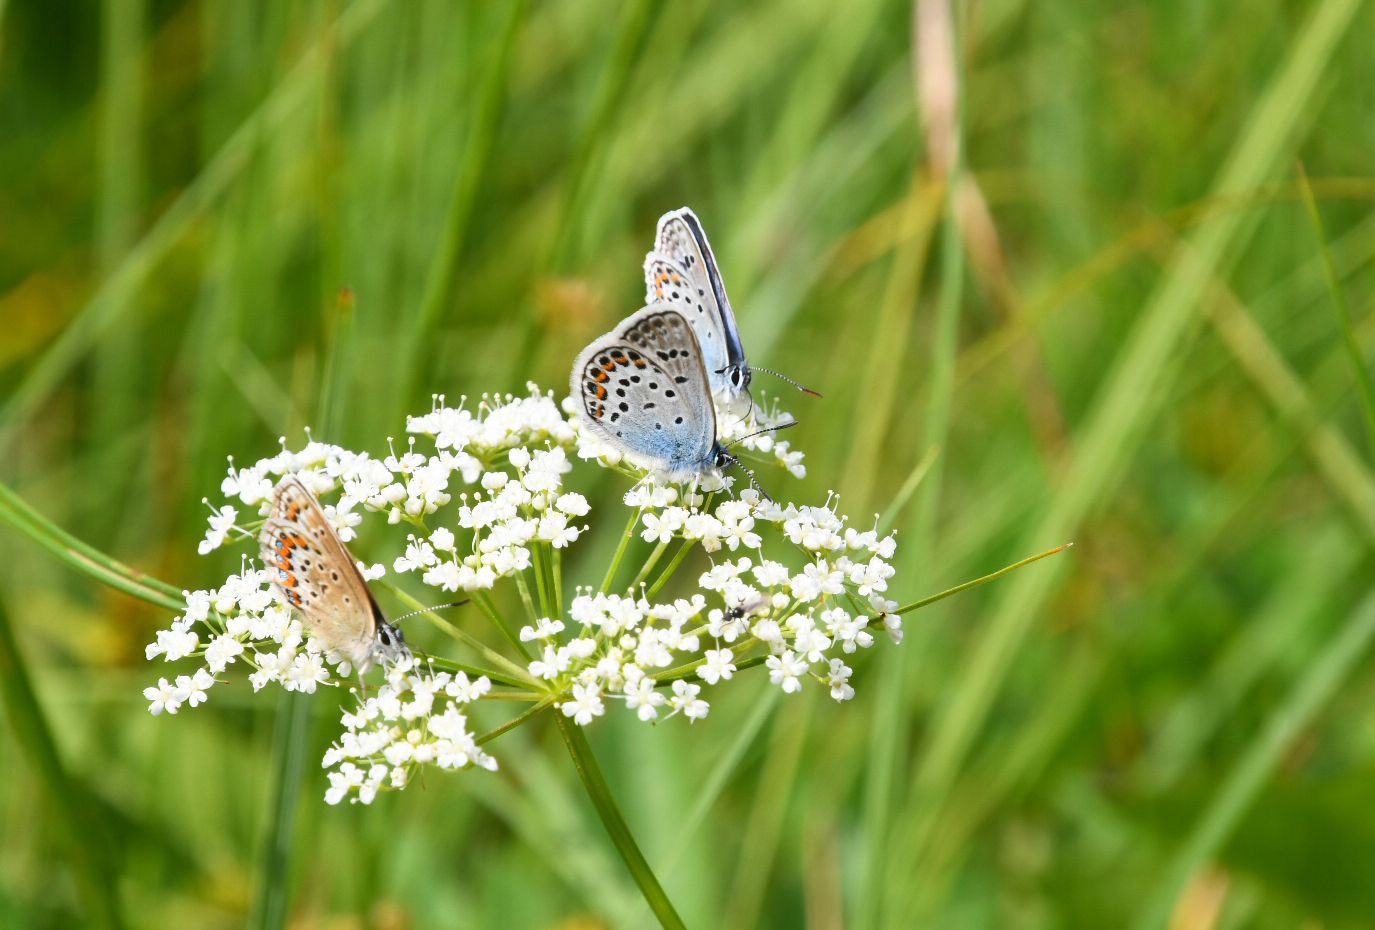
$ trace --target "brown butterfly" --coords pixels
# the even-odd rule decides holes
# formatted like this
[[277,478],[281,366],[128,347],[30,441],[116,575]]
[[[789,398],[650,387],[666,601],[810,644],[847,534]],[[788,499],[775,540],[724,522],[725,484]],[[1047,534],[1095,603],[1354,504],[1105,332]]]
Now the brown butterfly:
[[346,657],[362,674],[380,658],[391,661],[411,654],[399,630],[387,621],[360,570],[316,500],[296,476],[287,476],[275,487],[272,506],[259,537],[261,557],[267,566],[276,573],[272,582],[288,603],[300,612],[311,631],[327,650]]

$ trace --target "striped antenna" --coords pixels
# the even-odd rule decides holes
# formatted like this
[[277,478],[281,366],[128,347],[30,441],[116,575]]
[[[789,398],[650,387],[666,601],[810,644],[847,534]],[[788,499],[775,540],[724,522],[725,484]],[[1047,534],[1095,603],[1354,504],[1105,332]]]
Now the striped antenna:
[[761,371],[772,375],[790,384],[804,393],[822,399],[823,395],[806,387],[786,376],[766,368],[750,365],[750,371]]
[[422,608],[389,620],[393,624],[400,621],[423,613],[461,606],[471,602],[471,598],[460,600],[462,601]]

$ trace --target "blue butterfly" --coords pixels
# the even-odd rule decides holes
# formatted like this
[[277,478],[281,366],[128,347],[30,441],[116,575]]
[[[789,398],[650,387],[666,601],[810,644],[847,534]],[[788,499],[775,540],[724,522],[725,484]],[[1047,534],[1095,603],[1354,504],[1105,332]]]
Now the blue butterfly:
[[613,446],[638,456],[673,480],[681,480],[736,461],[718,442],[714,406],[701,348],[685,314],[689,309],[683,305],[659,303],[644,308],[624,320],[616,329],[592,342],[574,362],[570,385],[580,416],[590,431]]
[[715,408],[699,342],[680,305],[660,303],[647,306],[624,320],[615,330],[593,341],[575,360],[569,383],[579,417],[590,433],[675,481],[693,479],[711,470],[740,465],[763,498],[770,499],[751,474],[718,440]]
[[[753,369],[746,360],[735,318],[712,250],[700,221],[690,208],[685,207],[665,214],[659,219],[654,249],[645,259],[646,303],[664,303],[676,305],[688,320],[697,338],[712,394],[718,397],[726,409],[736,410],[753,404],[749,390]],[[783,379],[808,394],[820,395],[775,372],[760,368]]]

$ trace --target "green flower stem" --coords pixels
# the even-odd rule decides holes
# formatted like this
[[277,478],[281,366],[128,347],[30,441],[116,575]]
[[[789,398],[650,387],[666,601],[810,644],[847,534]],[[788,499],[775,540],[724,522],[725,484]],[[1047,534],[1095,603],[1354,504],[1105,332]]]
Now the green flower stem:
[[0,482],[0,520],[79,572],[131,596],[175,612],[186,609],[181,591],[172,586],[133,569],[78,540],[43,517],[5,485]]
[[75,886],[86,912],[85,916],[89,926],[115,930],[123,926],[110,868],[98,854],[104,843],[93,843],[89,807],[63,767],[53,737],[44,718],[23,660],[19,652],[4,605],[0,602],[0,695],[17,741],[50,799],[50,810],[58,825],[68,848],[68,861]]
[[[374,583],[389,591],[405,605],[416,611],[446,633],[469,646],[489,660],[506,670],[503,675],[475,669],[478,674],[485,674],[504,683],[519,686],[527,686],[535,681],[527,671],[438,614],[434,609],[428,609],[413,597],[395,586],[384,581]],[[514,638],[484,592],[476,592],[473,601],[510,639]],[[460,670],[467,672],[470,668],[452,663]],[[433,660],[442,666],[442,660]]]
[[652,552],[630,585],[631,590],[639,588],[669,546],[669,540],[659,543]]
[[583,732],[571,719],[559,714],[555,719],[583,784],[614,846],[622,858],[650,908],[665,930],[686,930],[685,925],[666,895],[634,839],[618,808]]
[[[706,660],[700,660],[689,665],[681,666],[654,678],[656,688],[669,687],[675,680],[690,680],[703,681],[696,671]],[[743,671],[763,664],[768,660],[769,655],[760,655],[742,660],[735,664],[735,672]]]
[[518,688],[528,688],[528,682],[510,675],[481,667],[455,662],[451,660],[427,655],[423,657],[427,664],[435,668],[452,672],[461,672],[474,677],[486,677],[495,682]]
[[532,625],[537,624],[541,615],[536,610],[533,599],[531,597],[528,584],[525,579],[523,570],[514,575],[519,593]]
[[551,547],[551,578],[554,595],[555,616],[562,618],[563,612],[561,549]]
[[684,559],[688,552],[695,544],[696,540],[685,540],[669,564],[648,590],[648,596],[652,598],[656,596]]
[[[522,657],[528,662],[533,658],[527,649],[492,602],[489,594],[485,592],[476,592],[475,601]],[[499,657],[501,662],[512,669],[518,669],[523,679],[531,682],[535,681],[526,669],[523,669],[503,657]],[[520,587],[523,595],[528,600],[528,592],[521,583]],[[500,654],[488,649],[494,657]],[[517,574],[517,580],[521,581],[521,576]]]
[[615,554],[602,583],[599,593],[606,594],[610,589],[612,582],[622,560],[630,540],[633,536],[634,530],[643,510],[637,509],[632,515]]
[[[673,668],[660,675],[654,676],[656,687],[680,679],[696,677],[696,670],[707,661],[704,657]],[[743,653],[762,642],[755,637],[751,637],[731,646],[733,655]],[[763,662],[768,657],[762,656],[755,659],[748,659],[736,665],[736,670],[754,666]]]
[[551,612],[551,586],[548,582],[543,546],[538,543],[531,547],[533,570],[541,617],[550,617],[554,616]]
[[533,706],[512,719],[475,739],[476,745],[482,745],[511,730],[529,721],[552,705],[561,695],[557,694],[551,694],[546,696]]
[[[954,587],[899,608],[891,612],[896,615],[902,615],[929,605],[950,596],[983,584],[1024,566],[1071,547],[1074,543],[1067,543],[1012,564],[992,573]],[[879,616],[875,621],[882,621]]]
[[544,693],[525,690],[517,691],[490,691],[479,699],[482,700],[496,700],[509,701],[540,702],[548,696]]

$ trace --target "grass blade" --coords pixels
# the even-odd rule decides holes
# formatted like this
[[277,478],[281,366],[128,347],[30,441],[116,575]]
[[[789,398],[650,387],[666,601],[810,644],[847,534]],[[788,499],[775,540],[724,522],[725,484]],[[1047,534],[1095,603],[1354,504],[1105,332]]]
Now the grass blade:
[[[1130,454],[1138,447],[1150,416],[1155,412],[1164,386],[1178,369],[1179,350],[1197,319],[1195,311],[1215,270],[1250,234],[1237,216],[1226,216],[1199,230],[1190,247],[1184,248],[1144,308],[1140,320],[1102,389],[1077,447],[1079,453],[1070,477],[1052,498],[1026,543],[1034,549],[1074,534],[1092,510],[1112,490]],[[1059,570],[1023,572],[1004,595],[934,726],[928,747],[914,781],[912,799],[903,821],[909,828],[889,864],[889,887],[913,886],[934,816],[943,803],[991,709],[1021,643],[1049,597],[1060,574]],[[1255,188],[1275,165],[1290,142],[1325,69],[1360,4],[1358,0],[1323,0],[1298,34],[1266,94],[1257,105],[1213,186],[1216,194]],[[890,911],[894,925],[900,924],[904,908],[900,902]]]
[[101,583],[137,598],[178,613],[185,607],[180,590],[125,565],[71,536],[43,517],[4,484],[0,482],[0,520],[79,572]]
[[426,359],[421,357],[421,347],[431,336],[453,291],[454,279],[462,257],[480,181],[485,176],[505,103],[512,51],[520,34],[528,6],[527,0],[513,0],[508,6],[505,21],[480,86],[443,231],[430,264],[416,320],[405,332],[400,357],[401,387],[398,393],[398,420],[413,400],[417,385],[429,368]]
[[[0,446],[8,442],[21,420],[33,413],[96,342],[112,327],[129,303],[128,298],[203,213],[216,201],[245,167],[260,139],[294,116],[315,89],[324,54],[321,44],[310,48],[262,105],[235,131],[195,179],[163,213],[52,344],[30,368],[19,386],[0,410]],[[341,45],[354,38],[382,7],[386,0],[360,0],[345,9],[336,27]]]
[[1373,460],[1375,460],[1375,390],[1372,386],[1369,372],[1354,331],[1352,317],[1329,250],[1321,219],[1307,174],[1299,162],[1298,173],[1304,204],[1318,243],[1324,273],[1345,345],[1352,365],[1354,378],[1361,401],[1368,447]]
[[118,930],[122,925],[113,877],[105,868],[98,853],[105,839],[100,830],[92,830],[89,818],[94,814],[63,767],[54,739],[40,707],[24,662],[18,648],[4,603],[0,599],[0,691],[10,723],[19,743],[48,795],[51,809],[68,848],[69,861],[79,897],[84,905],[89,926]]
[[1138,930],[1152,930],[1166,926],[1172,907],[1193,875],[1220,851],[1228,836],[1249,809],[1288,749],[1335,694],[1369,646],[1375,633],[1375,594],[1367,597],[1302,675],[1215,794],[1133,926]]

